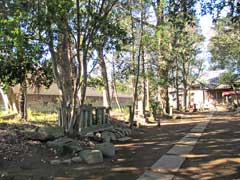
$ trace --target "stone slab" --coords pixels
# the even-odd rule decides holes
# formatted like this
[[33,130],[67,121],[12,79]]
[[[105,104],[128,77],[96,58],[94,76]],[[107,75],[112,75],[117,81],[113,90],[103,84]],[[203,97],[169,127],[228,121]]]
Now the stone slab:
[[208,124],[209,123],[201,123],[197,125],[193,128],[206,128]]
[[151,166],[151,170],[156,173],[157,172],[177,172],[181,166],[185,159],[185,157],[183,157],[175,155],[163,155],[158,161]]
[[131,137],[129,137],[125,136],[127,137],[118,138],[117,141],[123,142],[127,141],[131,139]]
[[143,175],[138,178],[137,180],[172,180],[174,176],[173,174],[167,174],[157,173],[149,171],[146,171]]
[[197,138],[201,137],[202,133],[187,133],[189,134],[185,135],[185,138]]
[[171,148],[167,153],[168,154],[179,155],[183,155],[188,153],[192,151],[193,147],[194,146],[188,145],[183,145],[177,144]]
[[204,132],[205,128],[200,128],[194,127],[193,130],[192,128],[190,132],[199,133],[200,133]]
[[197,143],[198,139],[198,137],[192,138],[194,137],[190,138],[188,137],[184,137],[179,141],[178,140],[177,144],[189,145],[193,145],[193,146]]

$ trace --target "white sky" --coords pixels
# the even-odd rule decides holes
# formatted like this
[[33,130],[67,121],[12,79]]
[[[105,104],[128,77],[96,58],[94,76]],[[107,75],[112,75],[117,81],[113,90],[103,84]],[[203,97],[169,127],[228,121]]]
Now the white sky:
[[201,28],[202,33],[205,38],[205,41],[204,41],[201,54],[200,54],[197,56],[205,61],[204,64],[206,67],[207,68],[209,67],[209,63],[211,56],[211,55],[208,50],[208,46],[210,38],[213,36],[212,24],[212,20],[211,15],[207,15],[199,17],[200,21],[199,20],[199,24]]

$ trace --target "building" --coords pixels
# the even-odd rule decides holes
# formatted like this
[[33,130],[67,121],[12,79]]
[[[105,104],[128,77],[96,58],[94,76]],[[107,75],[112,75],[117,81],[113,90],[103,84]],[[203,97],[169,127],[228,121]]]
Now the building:
[[[228,92],[232,91],[231,87],[227,85],[221,84],[219,83],[219,79],[222,74],[226,72],[226,70],[218,70],[214,71],[208,71],[203,73],[193,84],[188,91],[188,95],[187,102],[188,105],[192,105],[195,104],[197,109],[205,108],[210,108],[218,104],[222,104],[222,103],[226,102],[225,94]],[[176,96],[176,89],[172,88],[169,91],[169,96],[171,105],[175,108],[177,107]],[[181,87],[179,90],[179,97],[181,106],[183,106],[183,90]]]
[[[34,110],[49,111],[49,112],[53,111],[57,111],[56,110],[59,105],[59,102],[61,94],[55,82],[48,88],[44,87],[38,88],[40,89],[34,88],[28,88],[27,97],[28,108],[29,107]],[[103,93],[97,90],[96,88],[88,87],[86,93],[86,104],[92,104],[95,106],[102,106],[103,104]],[[132,103],[132,96],[126,93],[118,93],[118,95],[119,103],[123,106],[128,105]],[[20,86],[18,85],[13,88],[13,90],[14,94],[18,95],[19,93]],[[117,106],[114,98],[113,97],[112,102],[112,107],[116,107]],[[0,96],[0,104],[3,109],[3,104],[1,94]]]

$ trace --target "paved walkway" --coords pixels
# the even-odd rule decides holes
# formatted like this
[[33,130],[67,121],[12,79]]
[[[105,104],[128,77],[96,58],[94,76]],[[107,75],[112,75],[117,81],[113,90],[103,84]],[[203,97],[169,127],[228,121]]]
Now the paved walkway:
[[188,134],[187,134],[179,141],[164,155],[156,162],[151,166],[149,170],[145,171],[137,180],[172,180],[174,177],[174,173],[178,171],[186,159],[187,158],[183,155],[190,153],[193,149],[196,144],[197,144],[198,140],[199,139],[206,128],[213,115],[213,113],[212,113],[208,115],[208,119],[203,122],[199,122],[196,126],[194,126]]

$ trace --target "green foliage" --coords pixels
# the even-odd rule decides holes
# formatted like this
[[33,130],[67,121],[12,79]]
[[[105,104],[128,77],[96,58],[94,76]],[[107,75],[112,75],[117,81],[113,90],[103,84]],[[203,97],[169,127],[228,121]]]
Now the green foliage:
[[[32,29],[32,15],[30,10],[26,9],[24,1],[6,1],[1,8],[5,12],[0,14],[0,48],[0,81],[6,86],[13,86],[19,83],[21,83],[27,80],[30,80],[31,84],[36,83],[49,85],[52,80],[51,73],[50,68],[49,70],[50,65],[44,57],[45,52],[43,43],[40,42],[37,38],[38,36],[34,29]],[[32,74],[32,78],[28,75]]]
[[236,88],[234,87],[239,87],[240,84],[239,81],[240,78],[238,74],[234,74],[232,71],[229,71],[225,73],[220,76],[219,83],[221,84],[225,84],[230,86],[234,89]]
[[219,20],[218,21],[215,25],[215,36],[212,37],[209,45],[210,51],[212,55],[212,64],[213,62],[212,68],[215,69],[219,68],[223,69],[227,68],[228,69],[232,69],[239,72],[240,70],[240,39],[239,35],[240,31],[240,25],[238,24],[232,23],[230,19],[228,18],[224,18]]
[[103,90],[104,85],[103,78],[101,77],[96,77],[94,78],[89,78],[88,81],[88,86],[90,87],[94,87],[95,88],[100,92],[104,91]]
[[[48,125],[55,126],[56,126],[58,122],[57,121],[57,114],[55,113],[44,113],[32,111],[29,108],[28,110],[29,119],[28,123],[31,123],[35,125],[40,127]],[[27,122],[23,121],[17,117],[13,119],[10,119],[6,120],[0,119],[0,123],[15,124],[24,124]]]

